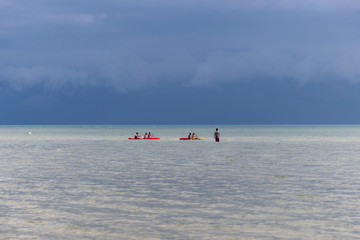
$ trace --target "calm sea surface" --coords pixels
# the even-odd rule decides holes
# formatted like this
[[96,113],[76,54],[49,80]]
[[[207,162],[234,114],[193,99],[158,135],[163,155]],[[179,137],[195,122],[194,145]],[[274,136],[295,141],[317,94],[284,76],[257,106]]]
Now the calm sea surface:
[[[215,143],[212,136],[216,126],[126,126],[20,127],[2,126],[0,132],[0,239],[360,239],[360,126],[218,126],[221,133],[221,143]],[[156,141],[131,141],[127,140],[137,131],[141,134],[149,130],[162,139]],[[178,137],[186,137],[189,132],[196,132],[205,141],[179,141]]]

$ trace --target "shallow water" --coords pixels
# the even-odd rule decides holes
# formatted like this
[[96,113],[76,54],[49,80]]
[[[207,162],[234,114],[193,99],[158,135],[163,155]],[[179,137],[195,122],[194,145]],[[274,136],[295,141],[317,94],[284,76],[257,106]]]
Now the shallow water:
[[[214,126],[124,126],[22,127],[2,126],[0,130],[0,239],[358,239],[360,235],[360,126],[220,126],[221,142],[216,144],[212,138]],[[126,139],[131,136],[137,131],[142,134],[147,130],[162,138],[157,141],[130,141]],[[201,137],[205,137],[205,141],[181,141],[177,139],[195,131]]]

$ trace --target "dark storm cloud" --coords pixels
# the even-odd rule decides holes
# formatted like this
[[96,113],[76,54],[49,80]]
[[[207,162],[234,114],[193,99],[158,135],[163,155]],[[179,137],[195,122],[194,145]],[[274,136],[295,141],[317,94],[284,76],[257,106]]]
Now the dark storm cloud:
[[23,90],[34,85],[43,85],[45,89],[57,91],[69,87],[76,88],[84,86],[109,86],[120,92],[153,85],[160,81],[177,81],[189,86],[211,86],[226,82],[249,81],[260,77],[275,80],[293,79],[302,82],[310,81],[337,80],[358,81],[360,74],[360,37],[357,28],[360,19],[358,15],[360,4],[356,1],[288,1],[282,0],[256,1],[166,1],[162,0],[144,1],[47,1],[41,0],[29,1],[14,0],[0,2],[0,81],[18,90]]

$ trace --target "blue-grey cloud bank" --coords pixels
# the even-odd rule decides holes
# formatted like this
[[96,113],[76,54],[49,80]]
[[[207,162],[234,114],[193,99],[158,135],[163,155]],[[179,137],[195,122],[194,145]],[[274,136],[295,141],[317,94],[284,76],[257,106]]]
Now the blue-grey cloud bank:
[[360,88],[360,32],[358,31],[360,2],[353,0],[314,1],[256,0],[249,1],[179,0],[170,1],[160,0],[80,1],[58,0],[50,1],[0,0],[0,64],[1,124],[271,124],[360,123],[357,111],[360,98],[357,93]]

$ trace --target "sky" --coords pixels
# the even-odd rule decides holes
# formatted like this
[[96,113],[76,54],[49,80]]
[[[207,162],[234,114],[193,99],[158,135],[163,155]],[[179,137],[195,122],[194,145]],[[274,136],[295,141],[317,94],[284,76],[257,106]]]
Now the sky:
[[360,0],[241,0],[38,0],[0,0],[0,124],[216,124],[360,124]]

